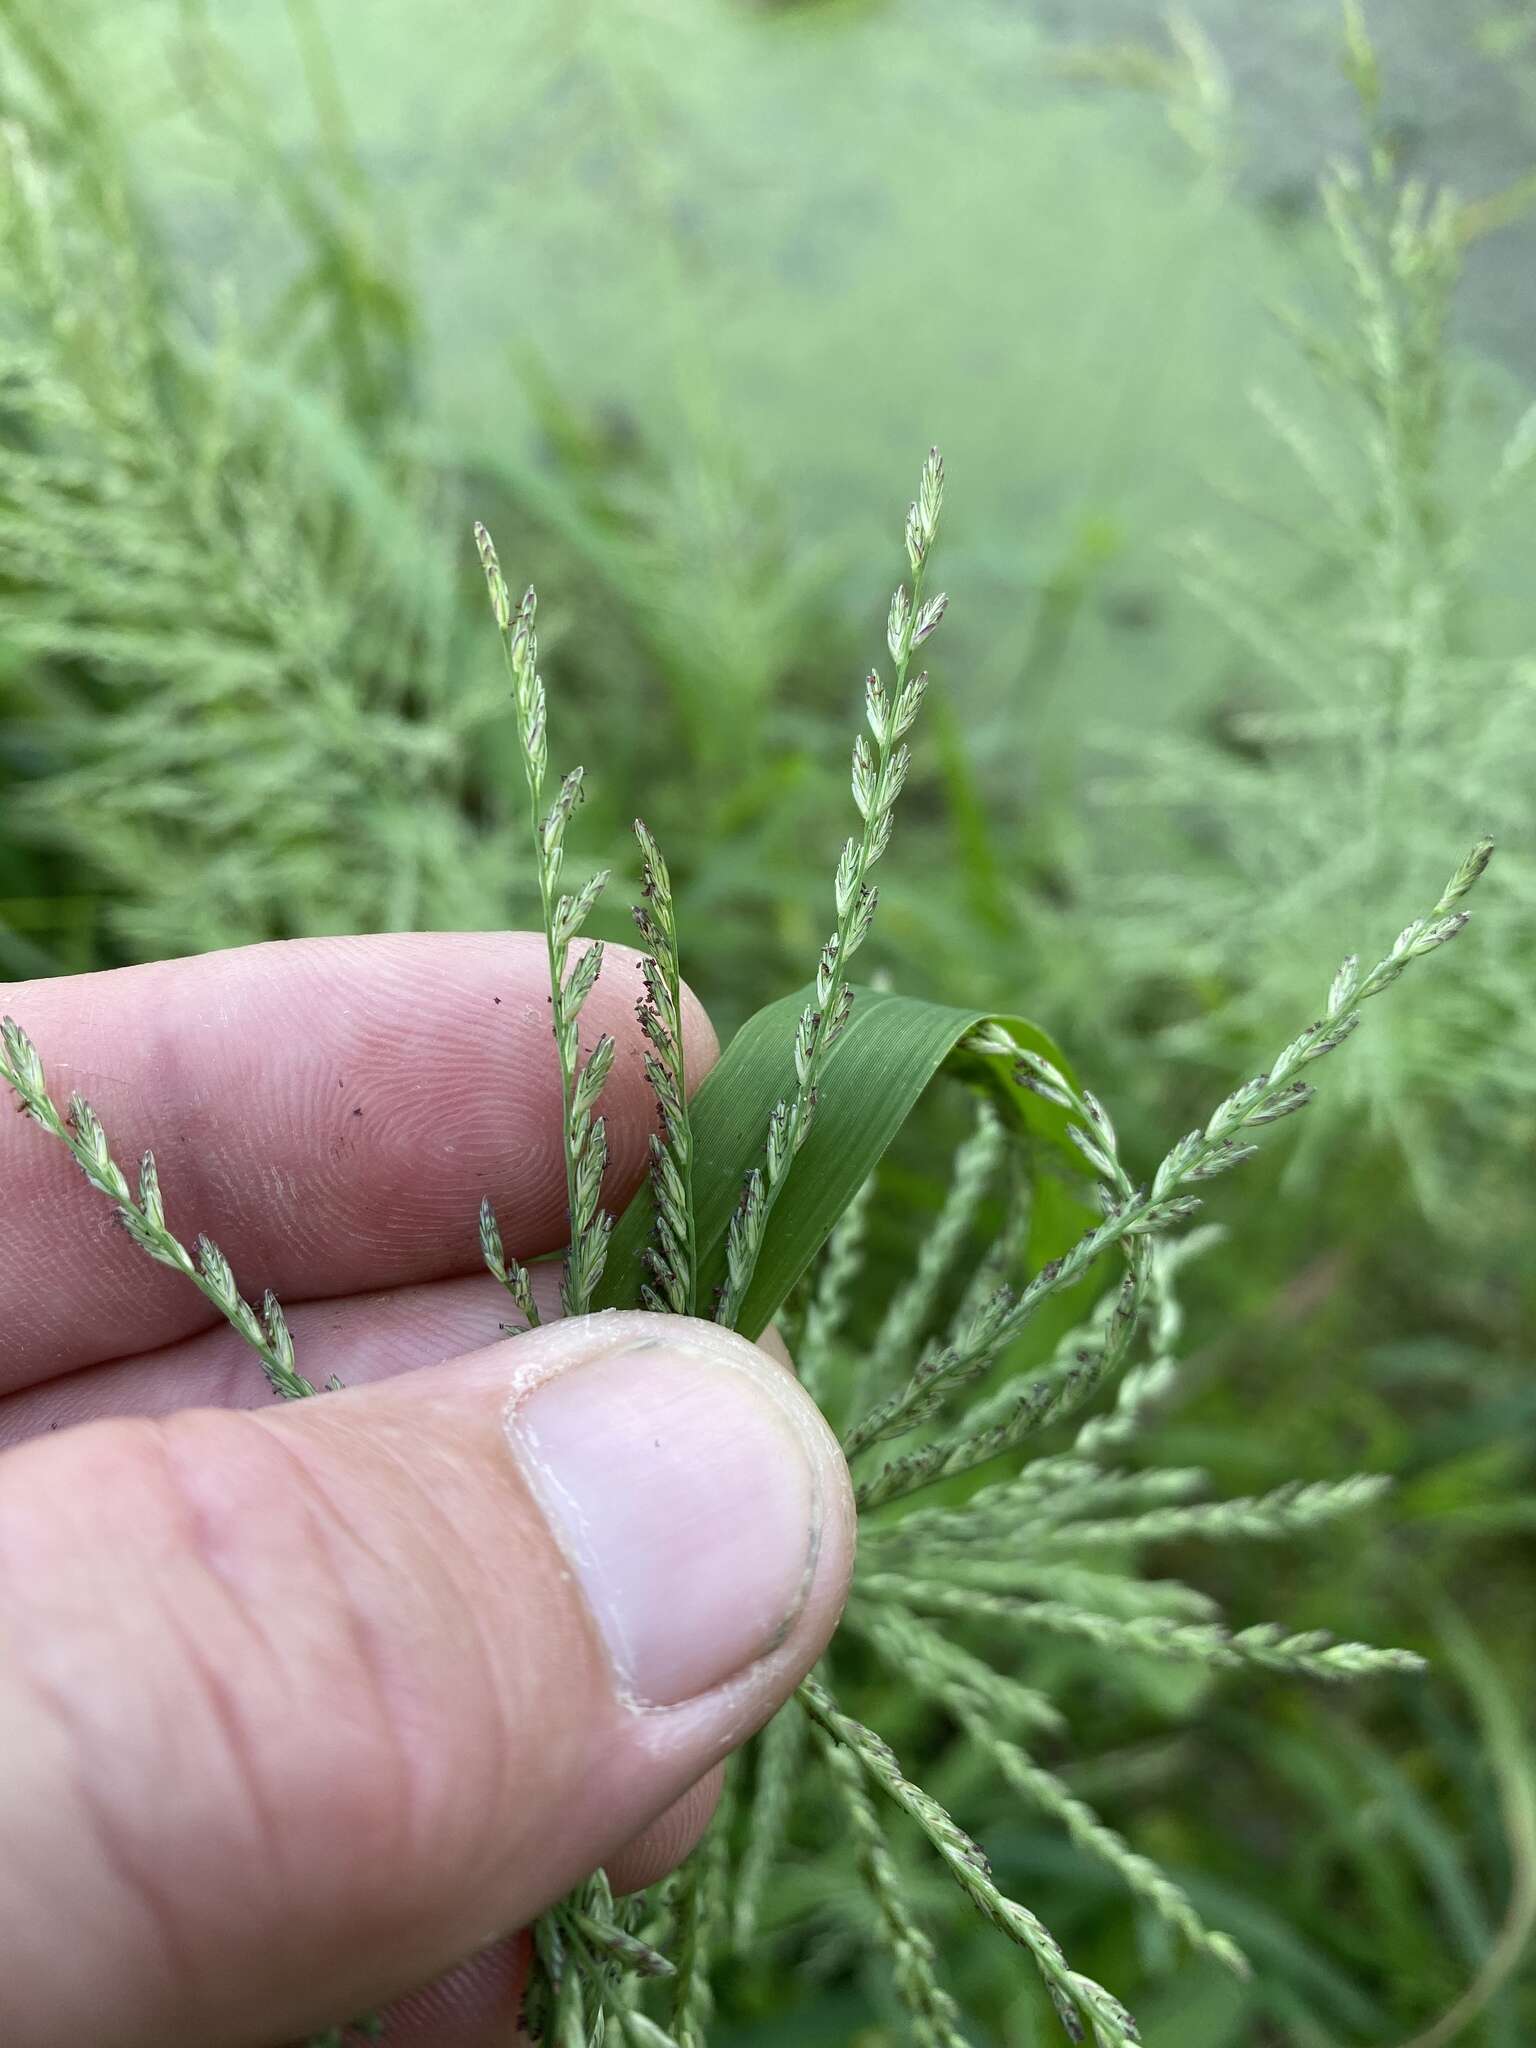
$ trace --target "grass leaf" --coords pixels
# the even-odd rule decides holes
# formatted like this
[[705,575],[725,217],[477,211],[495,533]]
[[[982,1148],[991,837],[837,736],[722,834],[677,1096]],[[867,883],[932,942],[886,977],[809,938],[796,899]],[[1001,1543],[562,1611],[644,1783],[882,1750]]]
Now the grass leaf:
[[[776,1313],[929,1085],[947,1072],[988,1095],[1012,1131],[1032,1144],[1037,1182],[1053,1191],[1039,1206],[1030,1253],[1034,1264],[1057,1255],[1099,1219],[1071,1189],[1079,1168],[1064,1109],[1017,1084],[1010,1058],[959,1049],[991,1016],[861,986],[847,1027],[826,1058],[822,1097],[813,1128],[793,1166],[794,1198],[775,1212],[737,1327],[756,1338]],[[764,1127],[775,1105],[794,1095],[794,1030],[810,994],[803,990],[761,1009],[742,1027],[693,1100],[691,1119],[696,1153],[695,1192],[701,1307],[723,1277],[727,1234],[746,1173],[759,1161]],[[639,1305],[653,1223],[653,1197],[648,1187],[637,1194],[615,1229],[595,1308]],[[1062,1068],[1062,1057],[1047,1035],[1025,1020],[999,1019],[1017,1042]]]

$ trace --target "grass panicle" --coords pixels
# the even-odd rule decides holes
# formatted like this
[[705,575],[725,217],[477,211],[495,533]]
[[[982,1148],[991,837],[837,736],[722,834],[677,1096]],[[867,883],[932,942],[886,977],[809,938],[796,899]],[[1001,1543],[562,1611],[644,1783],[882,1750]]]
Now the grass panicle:
[[876,1176],[866,1178],[830,1233],[805,1302],[805,1311],[795,1342],[796,1365],[803,1384],[825,1406],[833,1399],[837,1348],[851,1307],[850,1297],[861,1266],[869,1208],[876,1192]]
[[[945,699],[900,916],[881,925],[896,982],[1013,1003],[1021,989],[1110,1087],[1122,1139],[1071,1075],[1012,1059],[1078,1130],[1100,1232],[1052,1234],[1061,1185],[1004,1116],[1002,1159],[968,1225],[919,1136],[936,1102],[836,1223],[792,1341],[802,1379],[858,1449],[861,1557],[844,1633],[830,1646],[821,1720],[791,1704],[732,1771],[747,1795],[677,1885],[616,1901],[600,1875],[543,1917],[529,2016],[545,2042],[676,2048],[713,1993],[720,2026],[842,2038],[1047,2038],[1016,1966],[973,1912],[982,1880],[918,1783],[1011,1857],[1023,1845],[1027,1908],[994,1907],[1032,1951],[1069,2035],[1131,2037],[1119,2005],[1076,1978],[1041,1920],[1070,1925],[1073,1955],[1116,1973],[1232,1959],[1143,1849],[1190,1871],[1189,1899],[1242,1937],[1258,1968],[1201,2007],[1164,1985],[1160,2038],[1204,2013],[1234,2038],[1490,2047],[1532,2036],[1522,1959],[1536,1918],[1536,1766],[1522,1724],[1519,1540],[1529,1523],[1522,1234],[1529,1236],[1535,723],[1523,533],[1536,426],[1476,297],[1454,304],[1467,252],[1530,206],[1529,180],[1467,203],[1404,171],[1403,107],[1360,8],[1345,6],[1345,68],[1365,118],[1359,159],[1322,184],[1318,319],[1291,319],[1296,354],[1225,347],[1207,385],[1198,314],[1183,374],[1220,445],[1187,441],[1189,388],[1127,386],[1152,440],[1111,507],[1072,422],[1105,373],[1068,318],[1038,370],[1046,433],[994,436],[976,501],[1037,509],[1034,590],[975,571],[1001,538],[972,529],[966,615],[982,659]],[[846,801],[812,679],[861,664],[810,522],[785,512],[761,405],[610,405],[612,379],[527,369],[507,406],[539,450],[464,457],[426,305],[399,265],[338,85],[368,75],[319,51],[315,8],[293,7],[315,136],[193,4],[180,11],[179,109],[216,148],[229,288],[207,281],[135,82],[138,33],[56,0],[9,0],[0,12],[0,976],[48,975],[289,936],[543,923],[573,1010],[583,939],[541,883],[583,783],[532,798],[525,741],[543,748],[530,610],[510,732],[503,656],[523,609],[501,592],[503,644],[466,627],[476,579],[451,510],[472,488],[543,586],[579,592],[587,628],[561,647],[572,694],[675,862],[664,934],[643,935],[664,1033],[680,932],[728,1012],[769,1002],[806,948],[815,822]],[[1344,1063],[1290,1146],[1221,1234],[1186,1215],[1272,1122],[1309,1102],[1315,1059],[1364,998],[1352,959],[1326,998],[1324,1024],[1150,1166],[1169,1094],[1197,1102],[1280,1018],[1313,1014],[1309,979],[1449,849],[1491,830],[1507,844],[1475,971],[1428,975]],[[1075,102],[1087,86],[1129,85],[1161,101],[1195,152],[1197,232],[1146,254],[1221,270],[1219,338],[1246,320],[1256,274],[1222,258],[1253,246],[1252,86],[1230,91],[1216,43],[1176,21],[1164,47],[1123,38],[1060,53]],[[147,1252],[195,1284],[287,1398],[310,1393],[279,1309],[244,1290],[213,1245],[172,1233],[153,1161],[125,1172],[85,1104],[57,1106],[19,1036],[0,1041],[6,1080]],[[840,947],[813,1032],[794,1001],[811,1089],[786,1058],[724,1187],[776,1166],[779,1226],[790,1220],[845,1080],[856,1095],[857,1022],[828,1059],[834,1017],[861,962]],[[691,87],[612,25],[526,53],[573,88],[555,96],[584,131],[594,71],[643,149],[658,111],[688,177]],[[689,1240],[688,1173],[712,1162],[667,1102],[687,1099],[687,1076],[648,1034],[660,1111],[647,1282],[656,1301],[713,1306]],[[1401,1686],[1407,1755],[1393,1756],[1373,1716],[1292,1682],[1383,1672],[1301,1623],[1437,1642],[1435,1690]],[[910,684],[872,690],[853,770],[861,826],[840,870],[837,934],[866,907],[903,736],[881,737]],[[1415,1482],[1396,1497],[1412,1542],[1393,1544],[1370,1476],[1275,1483],[1270,1440],[1361,1434]],[[1529,80],[1521,31],[1415,9],[1405,46],[1451,52],[1513,105]],[[937,622],[924,583],[939,511],[935,464],[906,524],[891,657]],[[1337,1565],[1290,1631],[1243,1629],[1285,1566],[1277,1545],[1321,1551]],[[593,1200],[600,1117],[557,1019],[571,1193]],[[973,120],[964,66],[905,40],[934,123]],[[626,859],[628,790],[609,772],[583,814],[594,866]],[[517,1312],[537,1320],[532,1280],[485,1209],[481,1252]],[[1229,1750],[1283,1795],[1267,1802],[1257,1877]],[[1251,373],[1260,432],[1279,460],[1253,464],[1233,412]],[[1175,1541],[1221,1600],[1151,1575]],[[1132,731],[1134,754],[1106,783],[1093,725]],[[1455,889],[1399,954],[1392,978],[1463,904]],[[508,834],[531,816],[536,858],[509,875]],[[1122,1739],[1177,1695],[1167,1740]],[[880,152],[903,95],[885,93],[866,146]],[[1186,476],[1170,479],[1155,437],[1172,422]],[[1504,1676],[1439,1597],[1448,1593],[1497,1651]],[[1437,167],[1462,153],[1448,128],[1416,154]],[[955,1222],[947,1265],[916,1219]],[[337,2027],[316,2048],[378,2037],[375,2022]],[[1175,1402],[1198,1400],[1188,1433],[1159,1434]],[[1088,478],[1053,519],[1059,465]],[[1093,177],[1121,191],[1126,166],[1098,152]],[[1165,556],[1169,521],[1210,528]],[[1200,1732],[1195,1701],[1218,1689],[1221,1720]]]
[[478,1217],[480,1246],[487,1269],[507,1289],[529,1328],[538,1326],[541,1318],[528,1271],[519,1261],[505,1252],[498,1223],[489,1197],[482,1199]]
[[1026,1633],[1035,1630],[1081,1638],[1104,1648],[1119,1649],[1236,1671],[1252,1663],[1290,1674],[1328,1680],[1342,1680],[1394,1672],[1422,1672],[1424,1659],[1406,1650],[1335,1641],[1324,1631],[1286,1632],[1275,1624],[1256,1624],[1234,1632],[1217,1622],[1192,1622],[1162,1614],[1122,1616],[1046,1599],[1034,1600],[995,1594],[971,1586],[883,1574],[868,1574],[860,1583],[862,1597],[892,1602],[932,1616],[944,1615]]
[[[1345,1075],[1312,1130],[1298,1171],[1317,1177],[1362,1128],[1390,1143],[1417,1204],[1452,1227],[1468,1201],[1468,1174],[1497,1156],[1499,1131],[1530,1122],[1535,1071],[1522,1036],[1529,1005],[1505,963],[1530,956],[1532,899],[1524,850],[1536,745],[1527,685],[1528,627],[1511,634],[1496,559],[1536,465],[1536,409],[1525,407],[1501,447],[1481,448],[1477,379],[1457,377],[1450,333],[1459,275],[1479,231],[1479,209],[1405,171],[1358,10],[1345,49],[1366,136],[1360,163],[1335,164],[1320,181],[1321,210],[1343,302],[1342,318],[1287,317],[1298,360],[1294,378],[1268,380],[1250,396],[1280,459],[1274,486],[1257,493],[1234,479],[1224,530],[1198,530],[1179,549],[1185,586],[1230,651],[1221,667],[1242,681],[1206,722],[1143,736],[1105,794],[1138,817],[1136,869],[1100,873],[1102,960],[1129,1015],[1157,988],[1155,1048],[1164,1058],[1201,1060],[1214,1040],[1252,1035],[1303,998],[1296,978],[1317,931],[1339,932],[1450,846],[1489,831],[1509,845],[1509,885],[1488,903],[1488,978],[1472,990],[1446,975],[1385,1028],[1375,1054]],[[1271,543],[1281,521],[1289,539],[1281,570]],[[1170,974],[1185,993],[1168,1002]]]
[[755,1748],[755,1776],[746,1808],[746,1823],[742,1851],[732,1874],[730,1905],[732,1947],[737,1954],[747,1954],[756,1938],[764,1901],[775,1866],[784,1852],[787,1832],[807,1746],[809,1724],[800,1708],[792,1701],[772,1719]]
[[862,1354],[851,1400],[858,1411],[871,1390],[886,1383],[896,1365],[911,1355],[928,1324],[937,1294],[960,1260],[980,1204],[1001,1165],[1006,1147],[1001,1119],[989,1102],[979,1105],[975,1129],[953,1158],[944,1206],[920,1246],[911,1276],[896,1291],[876,1332]]

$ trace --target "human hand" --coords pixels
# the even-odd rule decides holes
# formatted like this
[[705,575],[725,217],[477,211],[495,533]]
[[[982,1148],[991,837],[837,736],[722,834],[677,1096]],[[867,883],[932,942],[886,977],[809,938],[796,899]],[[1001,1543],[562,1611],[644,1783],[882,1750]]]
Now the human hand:
[[[11,2048],[266,2048],[432,1984],[391,2013],[389,2047],[467,2048],[508,2038],[517,2002],[522,1946],[501,1941],[600,1864],[628,1885],[654,1880],[692,1844],[712,1804],[714,1768],[783,1701],[823,1648],[841,1607],[854,1546],[851,1495],[834,1439],[781,1362],[713,1325],[645,1314],[588,1317],[502,1341],[511,1301],[480,1268],[474,1212],[489,1193],[510,1250],[532,1259],[564,1237],[561,1118],[540,936],[423,936],[301,941],[0,990],[41,1051],[56,1095],[86,1094],[124,1161],[154,1147],[173,1230],[216,1240],[249,1293],[270,1285],[287,1307],[302,1372],[348,1391],[274,1406],[254,1356],[185,1281],[146,1260],[59,1146],[19,1115],[0,1120],[0,1756],[0,2038]],[[582,1021],[619,1042],[608,1091],[609,1207],[620,1208],[641,1179],[652,1112],[634,1015],[635,958],[613,947]],[[715,1057],[710,1027],[695,1005],[687,1015],[690,1079]]]

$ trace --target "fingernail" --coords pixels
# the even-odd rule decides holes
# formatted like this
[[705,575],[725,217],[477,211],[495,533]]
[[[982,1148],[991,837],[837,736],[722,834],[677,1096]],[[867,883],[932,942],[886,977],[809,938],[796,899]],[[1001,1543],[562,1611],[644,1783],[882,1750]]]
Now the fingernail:
[[821,1518],[820,1486],[794,1387],[773,1361],[732,1339],[728,1348],[653,1340],[571,1364],[512,1403],[508,1433],[544,1514],[585,1595],[613,1663],[620,1693],[632,1704],[666,1706],[690,1699],[746,1669],[783,1640],[804,1602],[816,1560]]

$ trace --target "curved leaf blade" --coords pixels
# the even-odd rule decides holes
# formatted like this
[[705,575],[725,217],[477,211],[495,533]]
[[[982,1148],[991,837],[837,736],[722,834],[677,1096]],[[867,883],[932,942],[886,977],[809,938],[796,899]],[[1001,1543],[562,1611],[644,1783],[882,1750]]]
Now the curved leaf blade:
[[[765,1328],[932,1081],[943,1071],[985,1092],[1035,1151],[1038,1184],[1051,1187],[1051,1199],[1038,1203],[1031,1250],[1036,1262],[1055,1256],[1098,1219],[1075,1192],[1081,1162],[1066,1135],[1066,1112],[1017,1084],[1007,1058],[959,1050],[960,1044],[995,1012],[957,1008],[860,986],[848,1024],[827,1059],[815,1121],[772,1220],[738,1327],[753,1339]],[[793,1045],[796,1022],[813,992],[808,988],[757,1011],[737,1034],[691,1103],[701,1303],[707,1302],[723,1276],[727,1230],[747,1173],[761,1158],[769,1113],[794,1088]],[[595,1308],[638,1306],[653,1218],[650,1188],[642,1188],[615,1227]],[[1022,1018],[999,1017],[1018,1042],[1066,1070],[1064,1059],[1048,1035]]]

